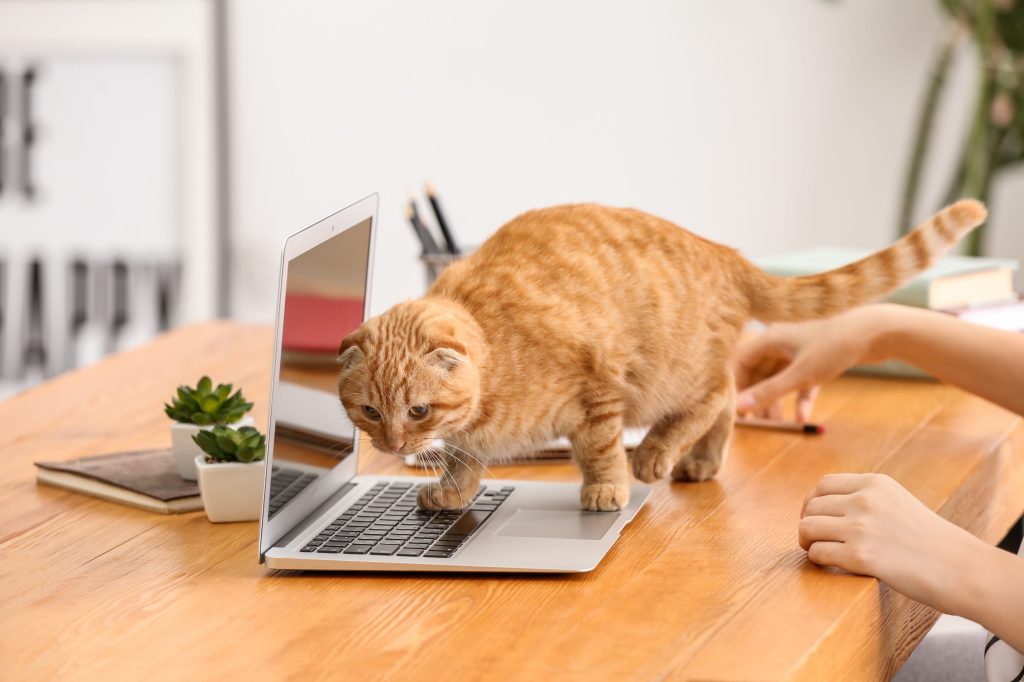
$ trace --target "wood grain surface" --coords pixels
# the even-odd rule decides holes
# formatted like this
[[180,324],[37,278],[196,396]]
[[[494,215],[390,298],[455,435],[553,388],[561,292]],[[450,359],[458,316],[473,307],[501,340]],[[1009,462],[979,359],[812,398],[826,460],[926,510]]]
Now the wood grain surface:
[[[658,484],[651,500],[595,572],[569,576],[322,574],[270,571],[257,563],[257,523],[210,524],[201,512],[170,518],[35,484],[33,462],[168,445],[168,422],[160,407],[178,385],[203,375],[244,386],[261,429],[265,425],[272,345],[270,328],[212,322],[175,331],[147,346],[58,378],[0,405],[0,679],[593,680],[888,680],[937,616],[872,579],[816,568],[795,543],[800,501],[821,475],[832,471],[888,472],[939,513],[990,542],[996,542],[1024,509],[1024,433],[1018,417],[959,391],[930,383],[847,377],[825,387],[815,414],[829,429],[823,437],[740,429],[719,478],[702,484]],[[577,481],[571,463],[544,463],[492,468],[496,477]],[[360,462],[362,472],[410,474],[398,460],[374,453]]]

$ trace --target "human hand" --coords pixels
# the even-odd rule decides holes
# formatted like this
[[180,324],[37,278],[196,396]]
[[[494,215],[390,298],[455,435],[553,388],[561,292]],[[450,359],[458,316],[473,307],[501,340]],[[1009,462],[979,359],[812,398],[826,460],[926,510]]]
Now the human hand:
[[964,564],[989,547],[962,529],[936,515],[896,481],[886,475],[870,474],[833,474],[824,476],[804,501],[799,528],[799,543],[815,564],[837,567],[852,573],[877,577],[899,592],[947,613],[957,613],[962,607],[954,602],[963,576],[973,570]]
[[736,401],[736,412],[778,419],[782,418],[781,398],[790,393],[797,393],[795,419],[802,423],[808,420],[821,383],[834,378],[853,365],[872,358],[874,337],[881,325],[879,318],[885,314],[885,306],[867,306],[826,319],[797,323],[780,323],[769,326],[763,333],[740,344],[735,365],[736,384],[739,391]]

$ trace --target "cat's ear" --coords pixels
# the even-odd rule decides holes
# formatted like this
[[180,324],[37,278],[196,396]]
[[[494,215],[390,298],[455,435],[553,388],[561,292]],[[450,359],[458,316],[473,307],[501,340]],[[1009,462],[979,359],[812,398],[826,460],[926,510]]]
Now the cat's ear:
[[339,354],[337,359],[337,363],[342,371],[347,371],[357,366],[363,362],[365,358],[362,348],[358,345],[361,337],[358,335],[358,331],[351,334],[343,340],[339,348]]
[[445,346],[437,348],[427,354],[426,359],[428,364],[439,369],[449,372],[467,361],[465,354],[465,347],[460,344],[449,344]]

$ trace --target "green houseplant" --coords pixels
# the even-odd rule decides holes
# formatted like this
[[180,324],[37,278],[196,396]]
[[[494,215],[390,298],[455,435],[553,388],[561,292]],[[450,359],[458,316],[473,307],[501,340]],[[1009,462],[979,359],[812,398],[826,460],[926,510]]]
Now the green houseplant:
[[[938,0],[938,5],[948,18],[946,36],[935,56],[929,73],[904,181],[897,225],[898,234],[905,234],[913,228],[915,219],[928,215],[962,197],[972,197],[988,203],[995,179],[1004,171],[1024,164],[1024,0]],[[961,150],[944,194],[920,208],[919,194],[921,179],[927,164],[932,133],[950,68],[963,53],[959,48],[967,41],[971,42],[977,61],[977,73],[972,111]],[[966,237],[964,250],[969,255],[983,255],[985,248],[985,224]]]
[[203,376],[194,387],[183,385],[178,387],[175,395],[171,402],[164,405],[165,414],[173,420],[171,427],[172,450],[181,476],[187,480],[196,480],[195,457],[204,453],[193,437],[202,431],[210,429],[218,425],[240,426],[253,426],[252,418],[246,415],[253,405],[245,399],[240,389],[233,391],[232,384],[220,384],[215,387],[209,376]]
[[258,520],[261,508],[265,469],[265,436],[252,426],[236,428],[217,425],[208,430],[201,430],[193,436],[193,440],[203,453],[195,457],[198,482],[206,514],[210,522],[228,522]]
[[167,416],[179,423],[188,423],[200,425],[227,424],[237,422],[252,408],[253,404],[245,400],[240,389],[232,394],[233,384],[220,384],[215,389],[209,376],[203,376],[197,383],[195,388],[183,385],[178,387],[176,395],[170,404],[164,405]]
[[[972,42],[977,59],[977,75],[973,109],[963,147],[944,196],[939,198],[939,205],[927,206],[921,213],[929,213],[959,197],[968,195],[987,202],[996,177],[1006,170],[1024,163],[1024,3],[1020,0],[938,0],[949,19],[947,36],[934,58],[918,122],[905,182],[899,219],[900,231],[909,231],[916,214],[921,175],[926,165],[933,124],[938,112],[948,72],[960,52],[958,47],[968,39]],[[981,255],[984,250],[984,226],[966,238],[966,252],[971,255]]]
[[216,426],[209,430],[201,431],[193,436],[194,440],[207,456],[206,462],[230,462],[249,463],[263,460],[265,453],[265,436],[252,426],[243,426],[237,429],[223,426]]

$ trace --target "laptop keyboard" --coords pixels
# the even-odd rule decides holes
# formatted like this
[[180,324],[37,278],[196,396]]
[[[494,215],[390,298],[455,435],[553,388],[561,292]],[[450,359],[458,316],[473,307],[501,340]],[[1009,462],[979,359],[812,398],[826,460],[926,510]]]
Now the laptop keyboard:
[[436,512],[417,508],[416,497],[423,484],[381,482],[375,485],[305,546],[300,551],[330,554],[373,555],[411,557],[450,558],[505,500],[515,490],[511,486],[488,490],[482,485],[471,503],[466,509]]
[[318,478],[318,474],[305,472],[297,469],[273,466],[271,476],[269,510],[268,519],[271,518],[302,491]]

